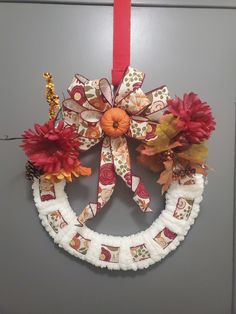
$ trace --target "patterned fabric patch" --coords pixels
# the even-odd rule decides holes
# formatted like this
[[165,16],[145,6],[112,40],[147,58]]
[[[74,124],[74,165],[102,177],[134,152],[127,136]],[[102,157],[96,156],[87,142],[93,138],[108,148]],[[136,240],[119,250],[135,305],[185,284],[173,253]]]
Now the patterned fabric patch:
[[51,200],[56,199],[55,188],[54,189],[54,184],[47,180],[42,177],[39,180],[39,190],[40,198],[42,202]]
[[95,109],[99,111],[104,112],[110,108],[111,107],[109,103],[102,92],[101,88],[100,87],[100,83],[102,83],[103,87],[103,91],[104,89],[106,90],[105,94],[111,94],[111,89],[110,85],[106,79],[101,79],[103,80],[97,80],[87,81],[84,86],[84,89],[86,97],[86,98],[91,106],[92,105]]
[[130,126],[126,134],[127,136],[140,140],[148,140],[155,139],[156,137],[156,124],[154,123],[152,123],[145,118],[140,118],[140,120],[138,116],[134,116],[130,118]]
[[145,116],[147,116],[150,120],[157,121],[158,121],[161,116],[162,116],[163,112],[167,105],[167,101],[169,98],[169,94],[168,90],[166,86],[165,86],[158,88],[146,94],[146,95],[151,103],[151,104],[147,109],[145,112]]
[[194,185],[196,182],[194,178],[194,177],[185,176],[185,177],[179,180],[179,184],[182,185]]
[[150,105],[150,102],[146,95],[141,89],[142,88],[138,88],[122,100],[117,106],[118,107],[127,111],[131,114],[133,115],[137,115]]
[[119,262],[119,258],[120,248],[118,247],[103,245],[101,247],[101,251],[99,259],[102,261],[110,262],[114,263],[118,263]]
[[153,240],[157,242],[159,246],[160,246],[164,249],[176,238],[177,234],[173,232],[166,227],[162,230],[162,231],[157,234]]
[[188,199],[180,197],[178,200],[175,211],[174,212],[173,216],[178,219],[181,220],[188,220],[189,217],[191,213],[194,201],[193,199]]
[[47,215],[47,219],[50,225],[55,232],[58,233],[60,229],[62,229],[68,224],[64,219],[60,211],[58,210],[57,210]]
[[87,252],[91,242],[91,240],[85,238],[78,233],[76,233],[76,234],[72,239],[70,242],[70,246],[74,249],[80,253],[84,255],[86,255]]
[[89,103],[87,100],[84,89],[84,84],[89,81],[80,75],[76,75],[73,79],[72,83],[71,84],[68,89],[68,92],[72,99],[78,103],[81,106],[88,109],[93,109],[95,108],[91,105]]
[[78,127],[77,131],[79,136],[88,139],[93,139],[98,140],[96,139],[101,139],[103,135],[103,131],[100,124],[100,120],[102,115],[99,111],[86,110],[81,113],[81,120],[78,126]]
[[99,176],[98,185],[98,190],[97,203],[89,203],[83,210],[79,217],[79,221],[82,225],[86,220],[93,218],[98,212],[100,212],[103,207],[109,200],[114,190],[114,187],[116,182],[116,178],[114,170],[112,155],[110,144],[110,139],[106,136],[103,141],[100,162]]
[[63,110],[62,113],[63,119],[66,123],[70,125],[75,124],[77,127],[78,129],[78,126],[81,121],[81,112],[85,110],[85,108],[84,108],[75,101],[72,99],[67,99],[63,101],[63,105],[62,106]]
[[145,244],[143,244],[133,247],[130,248],[130,249],[133,259],[134,262],[137,262],[150,258],[150,254],[147,249]]
[[135,90],[139,88],[142,84],[144,77],[144,73],[135,69],[131,67],[129,67],[126,72],[122,80],[121,84],[118,89],[117,92],[115,100],[115,104],[117,104]]
[[92,147],[93,146],[100,142],[100,139],[88,139],[84,137],[80,137],[80,150],[85,151],[86,151]]
[[146,189],[140,178],[141,177],[134,176],[131,171],[131,163],[127,140],[125,137],[118,137],[116,138],[111,138],[111,147],[115,172],[123,179],[127,186],[131,188],[134,193],[134,200],[138,205],[142,212],[147,212],[152,210],[149,208],[150,200],[149,194]]

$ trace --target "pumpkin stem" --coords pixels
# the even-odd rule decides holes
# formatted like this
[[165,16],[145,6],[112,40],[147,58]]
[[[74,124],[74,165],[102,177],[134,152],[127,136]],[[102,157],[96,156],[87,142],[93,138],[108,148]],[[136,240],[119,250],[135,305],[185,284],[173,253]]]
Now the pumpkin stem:
[[113,121],[113,126],[116,130],[118,128],[119,124],[116,120],[114,123]]

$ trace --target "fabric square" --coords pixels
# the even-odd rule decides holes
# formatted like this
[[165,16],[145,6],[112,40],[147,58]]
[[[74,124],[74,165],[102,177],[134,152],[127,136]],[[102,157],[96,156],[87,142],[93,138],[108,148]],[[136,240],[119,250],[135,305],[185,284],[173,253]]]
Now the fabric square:
[[58,210],[57,210],[47,215],[47,219],[50,225],[55,232],[58,233],[60,229],[62,229],[68,224],[63,217],[60,211]]
[[76,234],[69,243],[71,247],[80,253],[84,255],[86,255],[89,247],[91,243],[91,240],[85,238],[81,235],[78,233],[76,233]]
[[147,249],[145,244],[140,244],[142,245],[135,246],[130,248],[131,254],[133,258],[133,261],[136,262],[137,262],[150,258],[150,254]]
[[56,195],[55,191],[54,184],[48,180],[44,179],[46,178],[41,177],[39,180],[39,190],[40,198],[42,202],[51,200],[56,199]]
[[176,238],[177,234],[173,232],[169,229],[166,226],[162,231],[157,234],[153,240],[156,241],[159,246],[164,249]]
[[112,246],[102,245],[101,247],[101,251],[99,259],[102,261],[104,261],[114,263],[118,263],[119,261],[119,259],[120,247],[116,247]]
[[196,184],[196,181],[194,177],[192,176],[185,176],[185,177],[180,179],[179,182],[180,185],[192,185]]
[[178,200],[175,211],[174,212],[173,216],[178,219],[181,220],[188,220],[189,217],[191,213],[194,201],[193,199],[188,199],[181,197]]

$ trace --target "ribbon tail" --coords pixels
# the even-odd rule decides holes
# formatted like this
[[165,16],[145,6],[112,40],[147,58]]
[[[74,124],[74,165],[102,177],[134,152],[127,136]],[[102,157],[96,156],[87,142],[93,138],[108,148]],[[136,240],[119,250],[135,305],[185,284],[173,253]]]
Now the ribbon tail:
[[77,219],[82,226],[87,220],[92,218],[98,214],[104,206],[109,200],[113,194],[116,181],[115,169],[114,168],[111,148],[110,141],[110,137],[105,137],[103,141],[100,159],[99,173],[97,195],[97,203],[90,203],[84,208],[82,212]]
[[140,177],[133,175],[131,167],[131,163],[127,140],[125,137],[119,137],[115,138],[111,138],[111,146],[114,168],[115,172],[123,179],[126,184],[134,193],[133,199],[137,204],[142,212],[150,212],[152,211],[149,206],[150,202],[150,197],[148,192],[142,182]]

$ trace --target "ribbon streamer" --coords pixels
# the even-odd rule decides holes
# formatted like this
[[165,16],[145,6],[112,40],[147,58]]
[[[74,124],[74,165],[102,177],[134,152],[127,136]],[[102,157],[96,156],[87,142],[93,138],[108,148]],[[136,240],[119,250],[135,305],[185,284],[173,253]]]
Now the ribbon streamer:
[[[158,120],[167,104],[167,100],[169,97],[167,87],[163,86],[146,93],[141,90],[144,77],[144,73],[128,66],[114,96],[111,86],[106,79],[94,80],[89,80],[80,75],[76,75],[68,89],[70,97],[63,102],[63,118],[66,124],[76,124],[81,143],[80,149],[85,151],[102,141],[102,147],[100,161],[100,167],[98,183],[98,191],[96,203],[89,203],[83,210],[78,219],[81,224],[95,216],[103,207],[108,201],[113,193],[116,181],[116,175],[119,175],[130,189],[134,192],[133,198],[143,212],[149,212],[150,197],[140,177],[133,175],[131,166],[127,140],[126,137],[133,138],[142,141],[148,141],[156,138],[156,129]],[[118,137],[110,137],[102,130],[101,119],[104,113],[111,108],[119,108],[125,111],[129,115],[130,123],[126,133]]]

